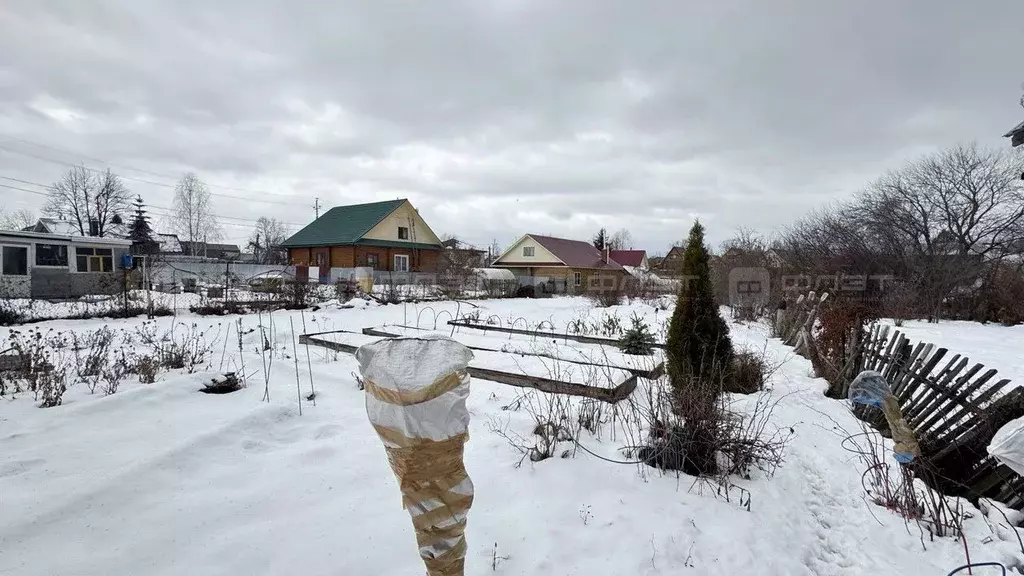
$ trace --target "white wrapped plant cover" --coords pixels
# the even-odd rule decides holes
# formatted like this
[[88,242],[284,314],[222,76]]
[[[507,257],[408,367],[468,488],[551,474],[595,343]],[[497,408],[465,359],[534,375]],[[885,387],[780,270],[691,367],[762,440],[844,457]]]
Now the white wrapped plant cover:
[[399,483],[404,507],[409,511],[416,533],[420,553],[430,576],[463,576],[466,550],[465,531],[467,514],[473,500],[474,489],[463,463],[463,449],[468,437],[469,414],[466,405],[470,380],[466,367],[474,355],[466,346],[442,335],[429,335],[423,337],[382,340],[358,348],[356,355],[365,384],[366,407],[369,419],[385,446],[389,461]]
[[1024,475],[1024,418],[1018,418],[1006,424],[996,432],[987,448],[988,453],[1019,474]]

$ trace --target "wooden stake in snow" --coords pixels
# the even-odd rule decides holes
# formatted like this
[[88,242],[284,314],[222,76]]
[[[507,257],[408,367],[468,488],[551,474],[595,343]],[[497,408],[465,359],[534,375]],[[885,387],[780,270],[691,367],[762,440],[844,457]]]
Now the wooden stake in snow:
[[227,332],[224,337],[225,338],[223,347],[222,352],[222,356],[220,362],[219,371],[223,372],[223,367],[226,355],[226,350],[232,326],[233,324],[229,323]]
[[243,342],[242,319],[238,317],[236,331],[238,338],[238,346],[242,371],[243,387],[247,387],[247,377],[245,369],[244,359]]
[[266,356],[266,350],[268,343],[265,330],[262,323],[262,314],[258,310],[258,315],[261,340],[259,346],[261,354],[265,383],[265,392],[263,397],[263,401],[270,402],[269,387],[269,369]]
[[297,348],[293,321],[292,317],[289,317],[289,323],[290,325],[293,343],[293,354],[296,378],[296,387],[299,415],[302,416],[302,405],[301,403],[302,399],[300,385],[299,366],[297,354]]
[[[313,402],[314,408],[316,405],[316,394],[314,386],[309,349],[308,339],[305,343],[305,347],[307,359],[307,366],[309,374],[311,394],[308,398]],[[299,311],[302,319],[302,326],[304,334],[306,333],[306,325],[304,315],[304,311]]]

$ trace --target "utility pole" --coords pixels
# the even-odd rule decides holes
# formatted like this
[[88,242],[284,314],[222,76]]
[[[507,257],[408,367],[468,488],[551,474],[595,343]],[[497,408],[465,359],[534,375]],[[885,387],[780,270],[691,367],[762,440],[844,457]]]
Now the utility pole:
[[320,201],[319,197],[316,197],[314,202],[315,218],[318,219],[319,217]]

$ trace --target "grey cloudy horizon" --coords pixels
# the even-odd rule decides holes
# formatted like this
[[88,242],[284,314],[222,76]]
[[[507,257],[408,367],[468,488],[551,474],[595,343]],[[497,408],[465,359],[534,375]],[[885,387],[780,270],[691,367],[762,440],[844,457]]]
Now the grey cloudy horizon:
[[40,192],[72,164],[114,169],[152,206],[171,206],[173,181],[184,171],[194,171],[210,186],[229,241],[243,243],[257,217],[274,216],[296,229],[312,220],[314,197],[325,206],[408,197],[438,234],[449,233],[483,247],[496,238],[503,246],[530,232],[589,240],[599,228],[631,230],[637,248],[663,254],[700,216],[714,245],[743,225],[768,234],[812,209],[852,194],[884,171],[922,153],[967,141],[1009,147],[1001,135],[1024,118],[1018,100],[1024,75],[1018,40],[1024,2],[1005,0],[967,3],[950,0],[865,1],[727,0],[721,2],[565,0],[302,2],[251,1],[185,2],[3,0],[0,4],[0,177],[0,183],[28,191],[0,188],[4,209],[41,208]]

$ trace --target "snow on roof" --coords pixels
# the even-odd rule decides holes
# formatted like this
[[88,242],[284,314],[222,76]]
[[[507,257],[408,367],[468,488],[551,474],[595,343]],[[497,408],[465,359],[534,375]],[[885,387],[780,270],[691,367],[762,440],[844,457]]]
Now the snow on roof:
[[6,230],[0,232],[0,236],[12,238],[20,238],[30,240],[36,240],[41,242],[54,241],[67,242],[79,245],[87,245],[91,244],[100,245],[129,246],[131,242],[123,239],[112,237],[100,237],[82,236],[78,234],[71,235],[57,234],[43,232]]
[[71,222],[48,217],[39,218],[39,224],[42,224],[43,229],[37,227],[36,231],[67,236],[82,236],[77,226]]
[[154,235],[159,245],[160,252],[165,253],[179,253],[183,252],[181,244],[178,238],[175,234],[168,234],[158,233]]
[[473,272],[485,280],[515,281],[515,276],[511,270],[500,268],[475,268]]

